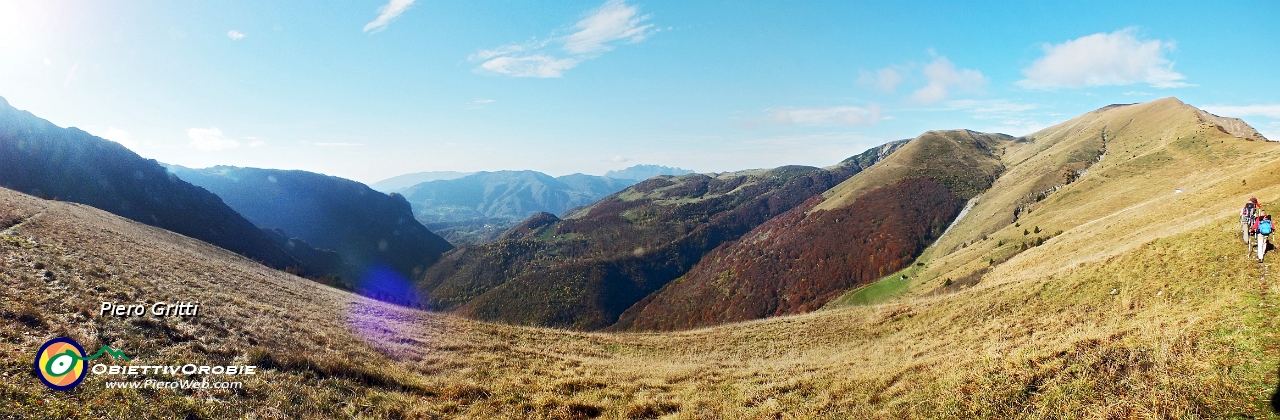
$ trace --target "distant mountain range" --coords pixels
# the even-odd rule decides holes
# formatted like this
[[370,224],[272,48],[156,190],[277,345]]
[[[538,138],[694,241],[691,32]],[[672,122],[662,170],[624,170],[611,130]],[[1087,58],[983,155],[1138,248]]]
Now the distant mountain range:
[[693,170],[658,165],[642,164],[619,170],[611,170],[604,175],[611,178],[626,179],[643,180],[662,175],[681,175],[694,173]]
[[[424,182],[456,179],[477,173],[475,172],[437,171],[421,172],[401,175],[382,180],[370,185],[373,189],[386,193],[397,192]],[[661,175],[679,175],[693,173],[694,171],[680,168],[657,165],[642,164],[619,170],[612,170],[607,172],[604,177],[638,181]]]
[[[223,166],[201,169],[170,166],[169,170],[180,178],[213,192],[239,213],[261,228],[275,231],[280,238],[299,238],[312,247],[336,252],[342,261],[335,270],[344,284],[373,293],[384,294],[387,300],[395,300],[394,294],[404,295],[404,287],[453,246],[414,219],[410,205],[400,194],[382,194],[356,181],[299,170],[279,170]],[[387,279],[375,278],[389,268],[400,275],[400,288],[389,287]]]
[[401,190],[421,183],[430,181],[455,179],[476,173],[474,172],[438,171],[428,171],[401,175],[386,179],[369,185],[373,189],[381,192],[388,193],[397,192]]
[[153,160],[145,159],[117,143],[96,137],[76,128],[61,128],[28,112],[15,109],[0,97],[0,186],[40,197],[85,204],[140,222],[196,238],[280,269],[289,269],[314,276],[324,274],[322,269],[304,267],[302,262],[277,245],[269,236],[228,206],[217,195],[179,179]]
[[477,173],[456,179],[431,181],[418,184],[400,191],[414,207],[414,215],[422,223],[454,243],[479,243],[491,240],[523,219],[541,212],[561,214],[573,208],[589,204],[634,184],[639,181],[578,174],[553,177],[537,171],[498,171]]

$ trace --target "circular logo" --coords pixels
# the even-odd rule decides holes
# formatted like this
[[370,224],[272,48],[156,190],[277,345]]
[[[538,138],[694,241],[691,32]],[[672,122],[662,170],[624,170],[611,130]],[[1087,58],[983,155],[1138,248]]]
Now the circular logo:
[[73,388],[83,380],[87,373],[87,364],[84,351],[80,344],[69,338],[59,336],[44,343],[37,352],[34,364],[35,374],[44,384],[52,389],[61,391]]

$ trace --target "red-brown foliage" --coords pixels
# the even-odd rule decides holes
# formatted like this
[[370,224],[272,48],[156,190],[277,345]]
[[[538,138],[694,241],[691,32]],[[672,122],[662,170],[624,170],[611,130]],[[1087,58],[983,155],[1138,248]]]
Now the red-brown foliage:
[[[616,194],[594,204],[585,216],[546,223],[528,222],[493,243],[453,250],[425,273],[419,284],[427,308],[450,311],[479,319],[580,329],[599,329],[615,323],[622,312],[694,266],[708,252],[835,185],[863,168],[856,162],[829,169],[795,166],[779,167],[762,174],[736,177],[684,176],[677,178],[654,178],[631,187],[631,191],[652,193],[664,188],[659,196],[626,201]],[[666,199],[679,199],[679,203],[661,202]]]
[[928,178],[913,178],[870,191],[847,208],[807,213],[823,199],[817,196],[760,226],[740,240],[720,245],[684,276],[625,311],[615,329],[680,329],[810,311],[818,308],[844,291],[898,270],[911,263],[946,227],[958,214],[965,201],[938,182]]

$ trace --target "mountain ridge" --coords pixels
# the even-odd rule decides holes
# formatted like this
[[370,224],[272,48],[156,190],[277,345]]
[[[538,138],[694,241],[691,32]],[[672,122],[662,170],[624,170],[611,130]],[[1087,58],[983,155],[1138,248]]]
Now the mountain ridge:
[[688,272],[627,310],[611,328],[625,330],[684,329],[816,310],[848,289],[877,280],[910,264],[928,246],[941,235],[968,200],[986,188],[1002,170],[997,157],[999,146],[1014,140],[1010,136],[961,130],[927,132],[904,143],[890,154],[877,147],[863,153],[884,157],[802,204],[760,225],[740,238],[717,247]]
[[[399,194],[383,194],[353,180],[304,171],[217,166],[198,170],[170,165],[170,171],[185,180],[215,193],[240,214],[264,229],[279,228],[281,236],[300,239],[317,248],[335,251],[341,261],[332,274],[341,276],[340,282],[365,291],[377,287],[372,277],[378,267],[385,266],[398,273],[406,282],[420,275],[446,251],[453,246],[417,222],[409,203]],[[407,296],[392,296],[393,291],[377,291],[386,298],[408,303]]]
[[521,220],[540,212],[562,214],[574,208],[589,204],[637,182],[633,180],[625,180],[581,174],[553,177],[538,171],[511,171],[479,172],[458,179],[429,181],[400,190],[414,207],[414,216],[426,226],[441,233],[453,243],[472,244],[490,241]]
[[212,193],[172,176],[154,160],[145,159],[121,145],[92,135],[76,128],[61,128],[26,111],[17,110],[0,97],[0,186],[35,195],[86,204],[141,222],[207,241],[281,269],[291,268],[315,275],[321,274],[301,267],[301,262],[282,249],[250,222],[242,217]]
[[670,175],[675,176],[695,173],[695,171],[681,168],[650,164],[640,164],[619,170],[611,170],[606,172],[604,176],[609,178],[643,180],[656,176],[665,175]]

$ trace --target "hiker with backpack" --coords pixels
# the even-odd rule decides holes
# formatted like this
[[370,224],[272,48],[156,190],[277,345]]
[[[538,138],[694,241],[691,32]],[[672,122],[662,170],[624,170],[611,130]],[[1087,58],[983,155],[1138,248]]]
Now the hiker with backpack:
[[1251,231],[1256,234],[1257,240],[1257,254],[1259,262],[1262,262],[1267,246],[1267,242],[1266,237],[1273,233],[1274,227],[1270,215],[1267,215],[1263,210],[1259,210],[1254,222],[1251,227]]
[[1256,214],[1260,208],[1256,197],[1250,197],[1249,201],[1247,201],[1241,213],[1241,225],[1243,240],[1246,244],[1250,244],[1250,241],[1253,230],[1252,225],[1255,221],[1257,214]]

